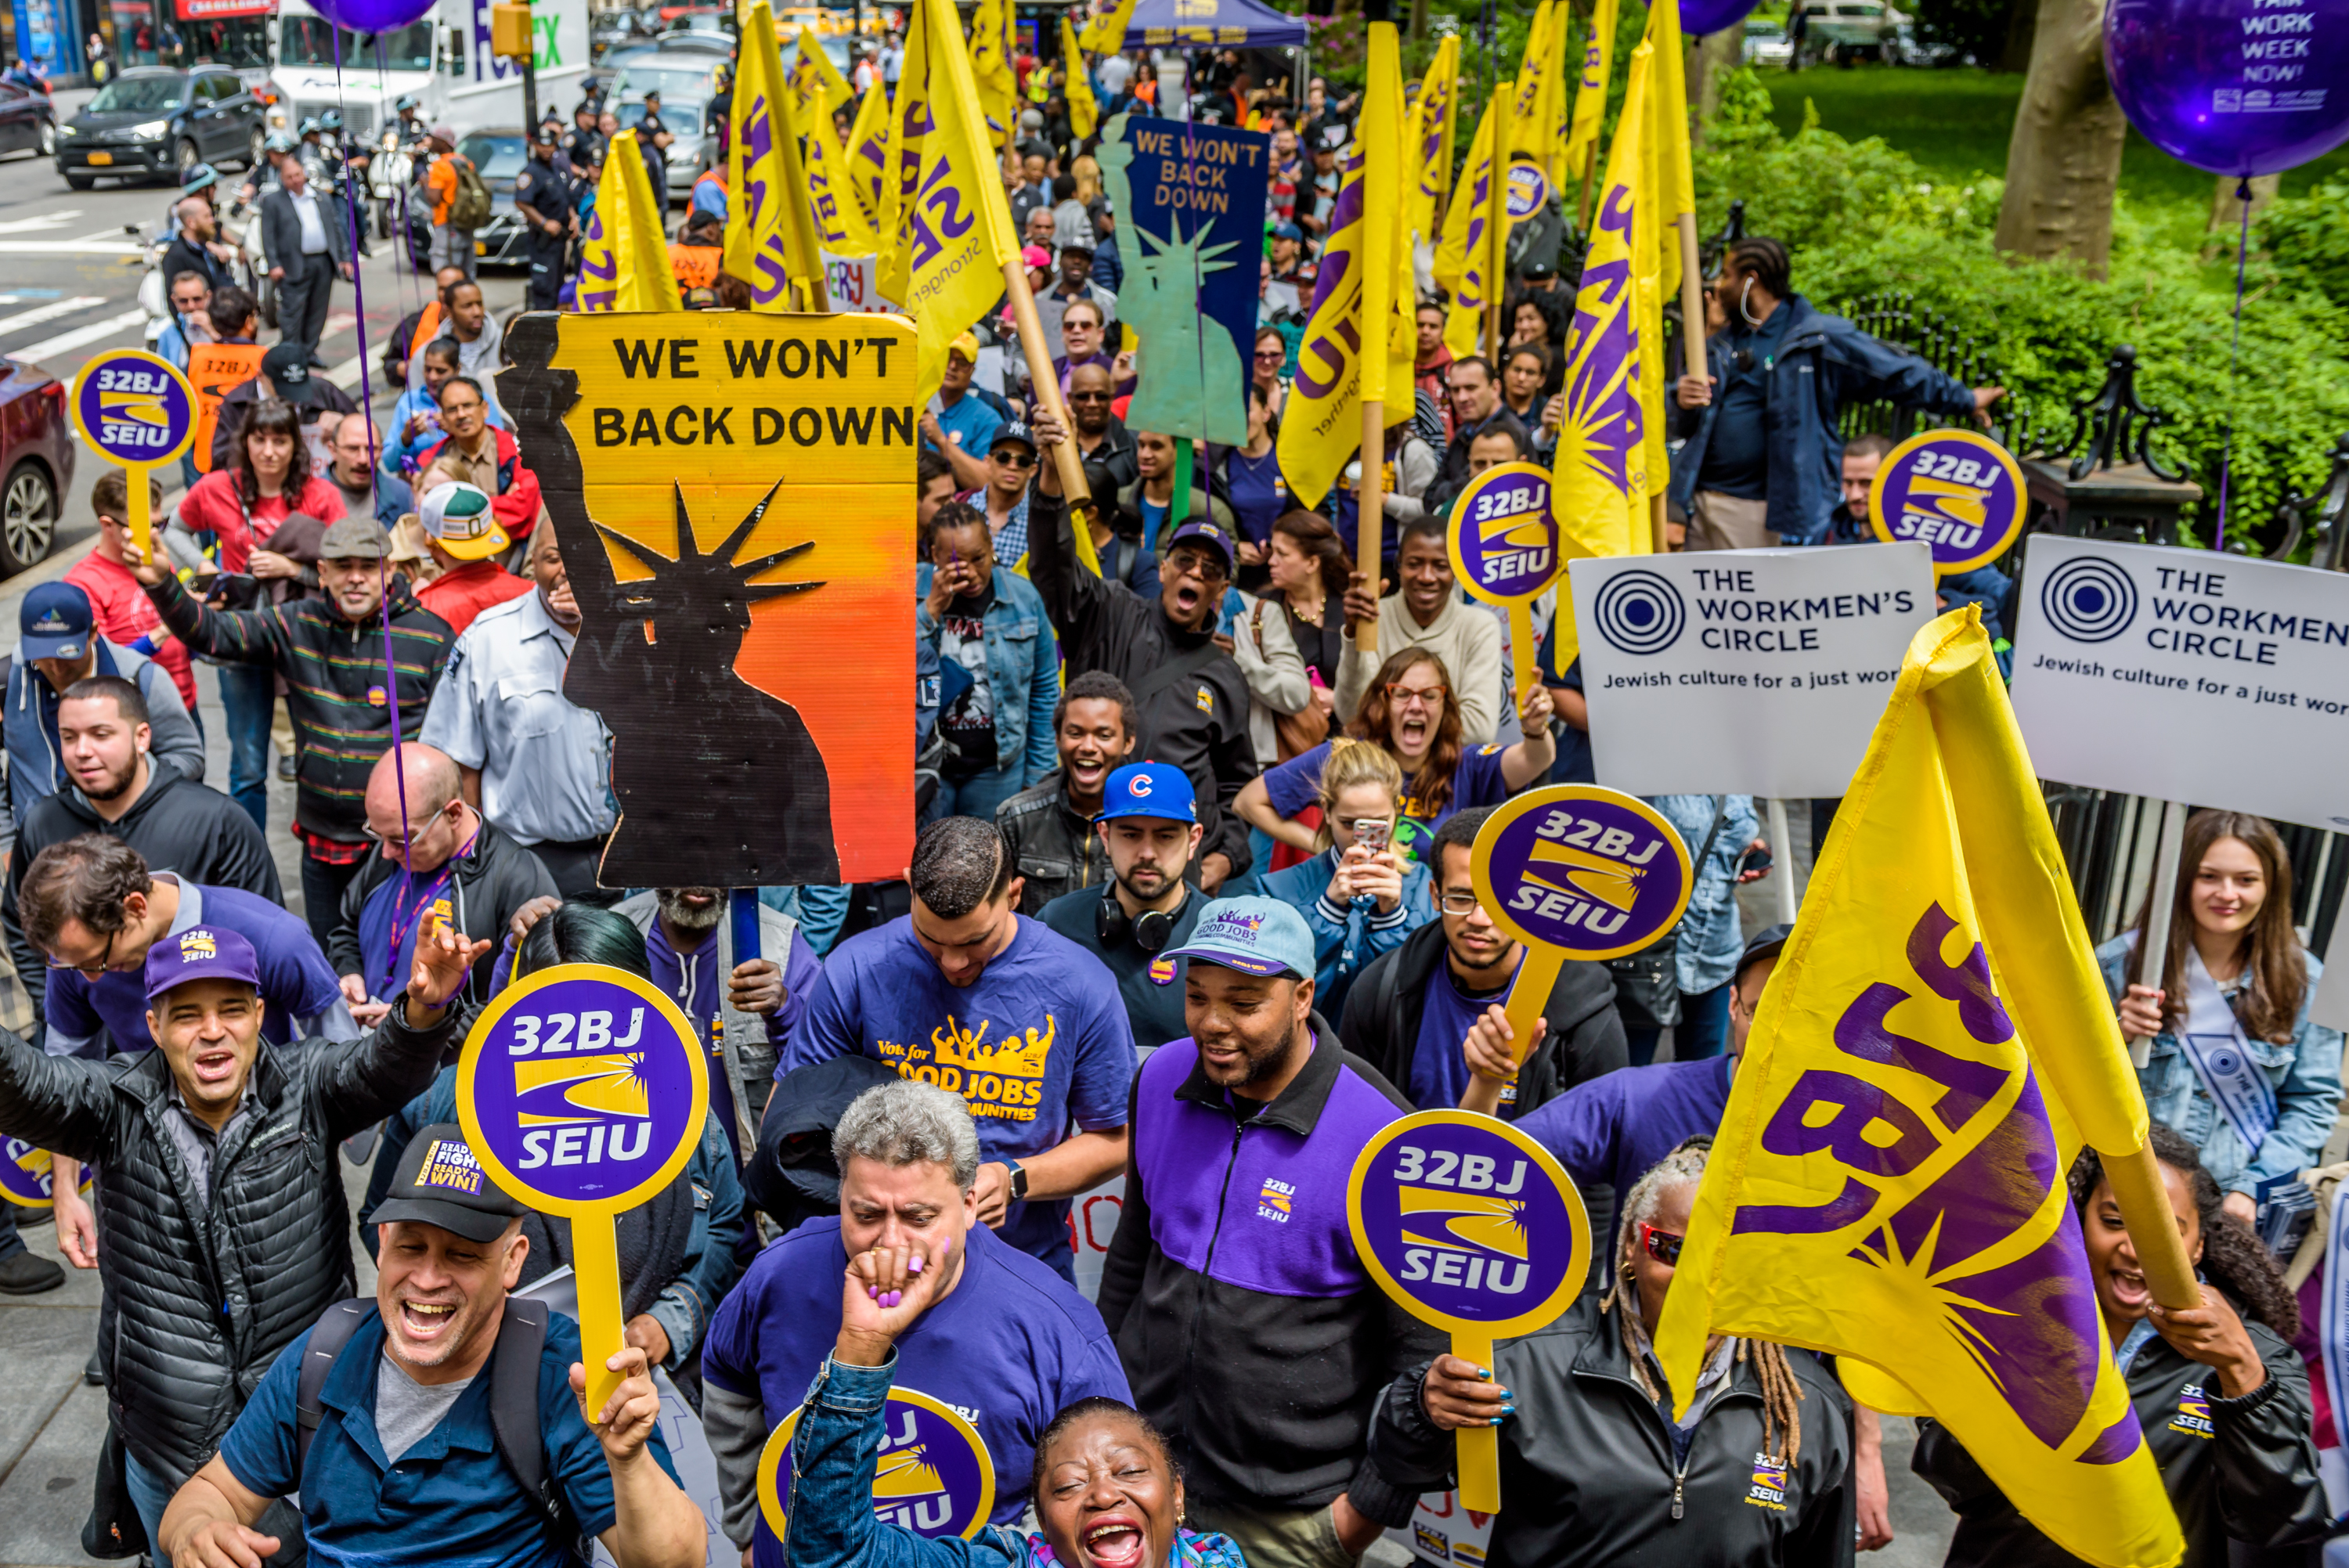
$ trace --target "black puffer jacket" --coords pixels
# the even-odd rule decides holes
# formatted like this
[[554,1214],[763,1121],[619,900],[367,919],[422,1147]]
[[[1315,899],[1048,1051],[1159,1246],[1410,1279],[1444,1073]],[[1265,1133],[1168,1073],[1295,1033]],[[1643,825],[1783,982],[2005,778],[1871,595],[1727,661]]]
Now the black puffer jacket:
[[[1519,1070],[1517,1096],[1500,1109],[1503,1119],[1513,1120],[1581,1083],[1627,1066],[1628,1055],[1610,974],[1603,964],[1568,959],[1562,967],[1543,1014],[1547,1032]],[[1398,948],[1380,956],[1365,968],[1350,991],[1337,1033],[1347,1050],[1374,1066],[1392,1085],[1408,1085],[1429,987],[1448,951],[1441,921],[1421,926]]]
[[279,1351],[311,1326],[327,1305],[353,1295],[352,1230],[335,1150],[342,1139],[397,1110],[428,1087],[460,1019],[453,1009],[432,1029],[409,1030],[398,1006],[382,1026],[357,1043],[316,1043],[279,1050],[263,1042],[253,1073],[254,1101],[216,1151],[207,1209],[200,1206],[192,1177],[160,1119],[174,1114],[166,1054],[149,1051],[125,1071],[78,1059],[53,1057],[0,1030],[0,1132],[99,1167],[99,1264],[112,1309],[100,1354],[117,1429],[138,1461],[178,1485],[207,1460]]
[[[1849,1568],[1855,1560],[1849,1400],[1814,1357],[1795,1349],[1785,1358],[1801,1388],[1799,1457],[1765,1449],[1764,1408],[1753,1364],[1733,1363],[1724,1387],[1698,1419],[1684,1452],[1677,1453],[1664,1414],[1639,1386],[1616,1318],[1588,1295],[1537,1334],[1496,1344],[1493,1369],[1516,1399],[1498,1438],[1501,1511],[1493,1518],[1489,1568],[1609,1568],[1630,1563],[1714,1568]],[[1428,1419],[1421,1402],[1424,1366],[1389,1386],[1369,1438],[1371,1460],[1390,1484],[1424,1493],[1454,1485],[1457,1439]]]

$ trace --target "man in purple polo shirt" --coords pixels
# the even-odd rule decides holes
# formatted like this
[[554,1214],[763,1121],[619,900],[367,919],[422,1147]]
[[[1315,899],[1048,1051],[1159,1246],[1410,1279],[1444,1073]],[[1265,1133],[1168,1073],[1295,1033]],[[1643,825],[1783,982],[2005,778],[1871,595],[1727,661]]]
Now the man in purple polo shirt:
[[1368,1424],[1382,1386],[1440,1353],[1445,1336],[1394,1307],[1370,1279],[1350,1237],[1344,1200],[1353,1162],[1372,1136],[1413,1108],[1373,1068],[1347,1054],[1314,1007],[1315,944],[1299,913],[1270,897],[1250,895],[1209,903],[1186,944],[1164,956],[1184,961],[1187,1037],[1163,1046],[1135,1076],[1124,1203],[1097,1303],[1133,1386],[1136,1406],[1164,1432],[1184,1475],[1191,1525],[1232,1535],[1251,1568],[1349,1568],[1381,1531],[1408,1519],[1417,1497],[1391,1488],[1366,1459]]

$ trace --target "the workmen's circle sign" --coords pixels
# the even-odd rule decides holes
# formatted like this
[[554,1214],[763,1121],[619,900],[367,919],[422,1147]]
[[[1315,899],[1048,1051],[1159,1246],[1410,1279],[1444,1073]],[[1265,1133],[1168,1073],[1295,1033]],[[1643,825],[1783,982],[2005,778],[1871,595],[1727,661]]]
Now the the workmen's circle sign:
[[1556,583],[1561,565],[1558,525],[1550,509],[1551,483],[1547,470],[1529,462],[1500,464],[1475,478],[1455,500],[1451,513],[1447,545],[1456,580],[1475,598],[1499,605],[1531,602]]
[[[54,1188],[52,1157],[49,1152],[14,1138],[0,1139],[0,1196],[20,1206],[43,1210],[52,1205]],[[88,1192],[94,1167],[83,1166],[81,1191]]]
[[1988,436],[1958,428],[1924,431],[1901,443],[1885,457],[1869,490],[1869,521],[1876,535],[1885,542],[1914,541],[1930,545],[1938,576],[1970,571],[1993,562],[2009,549],[2022,528],[2028,504],[2024,477],[2012,454]]
[[652,1198],[683,1168],[701,1137],[708,1094],[706,1068],[691,1026],[674,1002],[652,984],[620,969],[569,964],[540,971],[501,994],[482,1013],[467,1037],[455,1084],[460,1118],[471,1145],[498,1185],[540,1212],[565,1215],[619,1211]]
[[[875,1519],[930,1538],[972,1538],[988,1523],[996,1501],[996,1478],[991,1458],[977,1428],[956,1409],[924,1393],[893,1386],[887,1396],[872,1498]],[[795,1408],[771,1435],[759,1461],[757,1485],[761,1514],[779,1541],[786,1537],[792,1483],[791,1450],[800,1412]]]
[[1689,855],[1677,832],[1662,816],[1638,798],[1596,786],[1565,784],[1522,795],[1495,810],[1478,833],[1472,852],[1472,876],[1481,903],[1497,925],[1520,941],[1557,948],[1573,959],[1600,960],[1639,951],[1672,928],[1686,906],[1692,886]]
[[186,378],[168,362],[152,353],[129,349],[105,350],[84,364],[76,381],[71,404],[75,422],[84,440],[106,460],[127,466],[151,466],[176,460],[193,440],[198,415],[194,392]]
[[1506,210],[1512,222],[1525,221],[1539,211],[1549,197],[1549,183],[1543,170],[1537,165],[1528,162],[1513,162],[1509,168],[1506,192]]
[[1388,1295],[1422,1320],[1460,1335],[1486,1339],[1526,1333],[1550,1321],[1574,1299],[1585,1282],[1591,1254],[1588,1220],[1571,1181],[1555,1159],[1529,1136],[1494,1118],[1460,1110],[1431,1110],[1406,1117],[1388,1126],[1362,1150],[1353,1167],[1348,1194],[1348,1220],[1358,1253]]

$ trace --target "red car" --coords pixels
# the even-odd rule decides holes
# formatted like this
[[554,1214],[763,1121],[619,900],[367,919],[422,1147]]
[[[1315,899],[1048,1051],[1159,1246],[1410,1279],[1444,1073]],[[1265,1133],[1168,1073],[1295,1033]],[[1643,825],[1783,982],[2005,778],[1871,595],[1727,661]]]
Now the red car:
[[66,403],[67,386],[33,363],[0,357],[0,575],[13,575],[45,561],[52,548],[65,495],[72,481],[76,455]]

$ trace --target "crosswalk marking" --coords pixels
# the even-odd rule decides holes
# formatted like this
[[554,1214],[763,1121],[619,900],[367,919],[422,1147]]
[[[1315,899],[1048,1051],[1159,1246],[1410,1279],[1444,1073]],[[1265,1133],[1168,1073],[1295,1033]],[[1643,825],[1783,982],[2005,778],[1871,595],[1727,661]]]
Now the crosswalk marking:
[[108,304],[104,296],[82,296],[60,300],[9,316],[0,317],[0,332],[11,331],[76,313],[89,306]]
[[135,306],[122,314],[81,326],[31,346],[9,351],[4,356],[12,359],[36,361],[71,351],[99,341],[143,323],[147,315],[142,308]]

